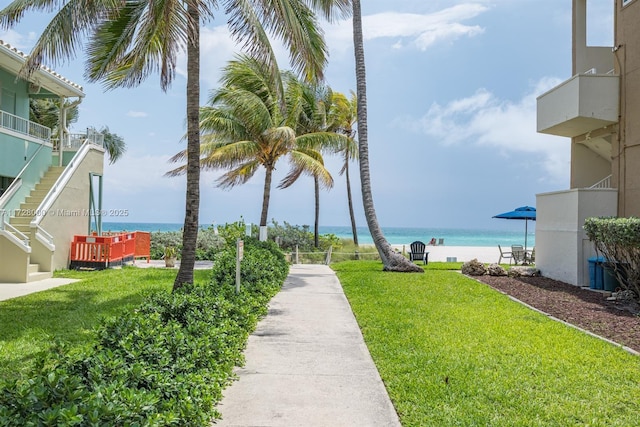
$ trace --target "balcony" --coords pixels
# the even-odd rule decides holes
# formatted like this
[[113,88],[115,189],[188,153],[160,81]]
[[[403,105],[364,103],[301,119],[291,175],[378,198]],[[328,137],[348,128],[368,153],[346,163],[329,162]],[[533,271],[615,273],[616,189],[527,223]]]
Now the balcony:
[[537,98],[537,132],[567,137],[575,137],[606,126],[617,123],[619,111],[619,76],[611,74],[595,74],[590,72],[576,75]]
[[[89,128],[85,134],[69,134],[67,139],[62,145],[63,151],[78,151],[85,142],[87,142],[100,147],[104,147],[104,134],[97,131],[95,129]],[[60,143],[59,139],[55,138],[52,140],[54,152],[58,152],[60,147]]]
[[19,135],[29,136],[41,142],[50,143],[51,130],[49,128],[12,114],[0,110],[0,129],[8,131],[16,136]]

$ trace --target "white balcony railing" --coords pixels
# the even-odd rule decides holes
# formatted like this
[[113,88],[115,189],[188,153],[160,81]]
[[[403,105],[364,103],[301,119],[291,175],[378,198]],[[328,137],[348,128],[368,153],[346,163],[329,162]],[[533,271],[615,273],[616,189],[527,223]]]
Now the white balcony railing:
[[[79,150],[82,145],[87,141],[92,144],[102,147],[104,146],[104,135],[94,129],[88,129],[86,134],[69,134],[68,138],[63,144],[63,150],[68,151],[75,151]],[[56,138],[52,140],[54,148],[54,152],[59,150],[59,139]]]
[[27,135],[45,142],[49,142],[51,135],[51,129],[36,123],[4,111],[0,111],[0,128],[4,128],[23,135]]
[[595,184],[588,188],[593,189],[611,189],[611,181],[612,175],[609,175]]

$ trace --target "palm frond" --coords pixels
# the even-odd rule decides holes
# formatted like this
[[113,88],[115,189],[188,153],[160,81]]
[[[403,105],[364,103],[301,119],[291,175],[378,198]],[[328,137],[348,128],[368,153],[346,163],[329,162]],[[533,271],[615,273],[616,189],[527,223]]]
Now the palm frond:
[[226,173],[217,179],[218,187],[225,189],[246,183],[255,173],[261,165],[261,163],[257,161],[250,161],[240,165],[240,166]]
[[313,12],[304,0],[272,0],[268,2],[263,2],[263,6],[260,11],[260,18],[268,32],[283,42],[289,51],[291,63],[294,71],[309,81],[318,81],[322,79],[327,60],[328,52],[321,28]]
[[343,135],[332,132],[315,132],[298,136],[296,139],[296,146],[307,149],[312,149],[328,153],[336,153],[342,151],[349,143],[349,138]]
[[352,11],[350,0],[309,0],[308,2],[313,9],[321,12],[325,19],[332,21],[349,17]]
[[[125,28],[130,28],[128,37],[132,42],[130,51],[121,51],[115,65],[102,75],[102,79],[108,88],[137,86],[150,74],[156,72],[160,75],[161,89],[166,90],[174,78],[177,56],[186,44],[189,24],[189,19],[184,2],[177,0],[154,1],[142,0],[136,0],[148,6],[143,10],[138,9],[135,14],[131,15],[132,20],[122,22],[116,21],[103,24],[104,31],[95,34],[106,34],[107,41],[111,40],[109,33],[118,34],[118,30]],[[97,39],[97,44],[102,40]]]
[[95,1],[71,0],[60,6],[61,1],[47,0],[16,0],[0,12],[0,26],[8,28],[20,20],[26,11],[35,10],[50,12],[59,9],[39,37],[19,73],[19,77],[26,79],[44,63],[54,66],[74,58],[77,50],[81,48],[84,38],[89,35],[95,26],[106,16],[122,7],[122,1],[116,0],[101,0]]
[[277,186],[278,189],[284,189],[289,187],[299,179],[305,171],[302,167],[293,167],[289,172],[280,182]]
[[220,131],[230,131],[234,130],[239,132],[242,127],[245,137],[257,138],[268,129],[275,125],[272,113],[257,95],[246,89],[234,88],[229,89],[223,88],[218,90],[213,109],[218,108],[218,113],[211,111],[210,116],[219,118],[225,116],[228,118],[233,117],[234,123],[234,127],[229,127],[232,122],[226,122],[226,128],[212,128],[217,124],[214,120],[203,125],[208,126],[205,130],[210,129]]
[[280,72],[276,57],[269,38],[261,21],[261,16],[259,13],[259,8],[260,4],[249,0],[230,0],[226,2],[225,13],[229,16],[228,25],[233,38],[241,44],[242,48],[250,57],[254,58],[263,65],[263,69],[270,76],[269,79],[274,85],[275,91],[278,95],[277,99],[280,100],[284,99],[282,82],[279,76]]
[[[289,158],[292,168],[288,175],[283,179],[279,185],[282,188],[289,186],[302,174],[317,177],[322,188],[331,188],[333,185],[333,179],[330,173],[324,165],[324,161],[320,153],[311,149],[296,149],[291,152]],[[293,179],[294,175],[297,178]]]
[[238,164],[242,164],[254,160],[259,162],[261,148],[253,141],[237,141],[217,146],[208,154],[202,158],[201,163],[202,168],[207,169],[230,168],[237,167]]
[[286,126],[282,126],[275,128],[271,128],[264,132],[261,141],[265,146],[265,151],[269,152],[271,157],[275,159],[280,156],[288,154],[295,147],[296,139],[294,130]]

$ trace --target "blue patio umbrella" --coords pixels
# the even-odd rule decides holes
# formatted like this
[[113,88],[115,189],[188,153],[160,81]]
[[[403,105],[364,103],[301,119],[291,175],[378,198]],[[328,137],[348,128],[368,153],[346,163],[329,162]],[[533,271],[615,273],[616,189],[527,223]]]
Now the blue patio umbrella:
[[525,243],[524,248],[526,252],[527,246],[528,220],[536,221],[536,208],[528,206],[523,206],[516,209],[512,211],[503,213],[493,216],[493,218],[509,219],[520,220],[525,220]]

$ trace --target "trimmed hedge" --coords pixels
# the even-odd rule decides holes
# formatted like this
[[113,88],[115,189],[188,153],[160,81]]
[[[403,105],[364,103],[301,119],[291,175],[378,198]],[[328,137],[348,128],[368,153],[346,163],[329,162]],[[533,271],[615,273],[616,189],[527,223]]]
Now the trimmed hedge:
[[625,288],[634,291],[636,297],[640,296],[640,219],[635,217],[625,218],[606,217],[602,218],[586,218],[584,226],[585,231],[588,237],[594,244],[597,250],[606,258],[608,267],[614,270],[619,283]]
[[83,348],[69,349],[62,343],[55,343],[47,354],[41,356],[26,380],[0,381],[0,426],[76,426],[105,426],[120,425],[143,426],[208,426],[213,418],[219,416],[214,407],[222,396],[222,390],[233,378],[232,368],[244,362],[242,353],[249,335],[262,315],[266,314],[268,301],[278,292],[288,272],[288,266],[277,246],[248,239],[245,243],[245,257],[241,265],[242,288],[240,294],[235,294],[235,247],[229,247],[216,255],[213,280],[208,286],[186,285],[173,293],[159,292],[150,294],[136,310],[123,312],[117,317],[105,319],[96,330],[96,343]]

